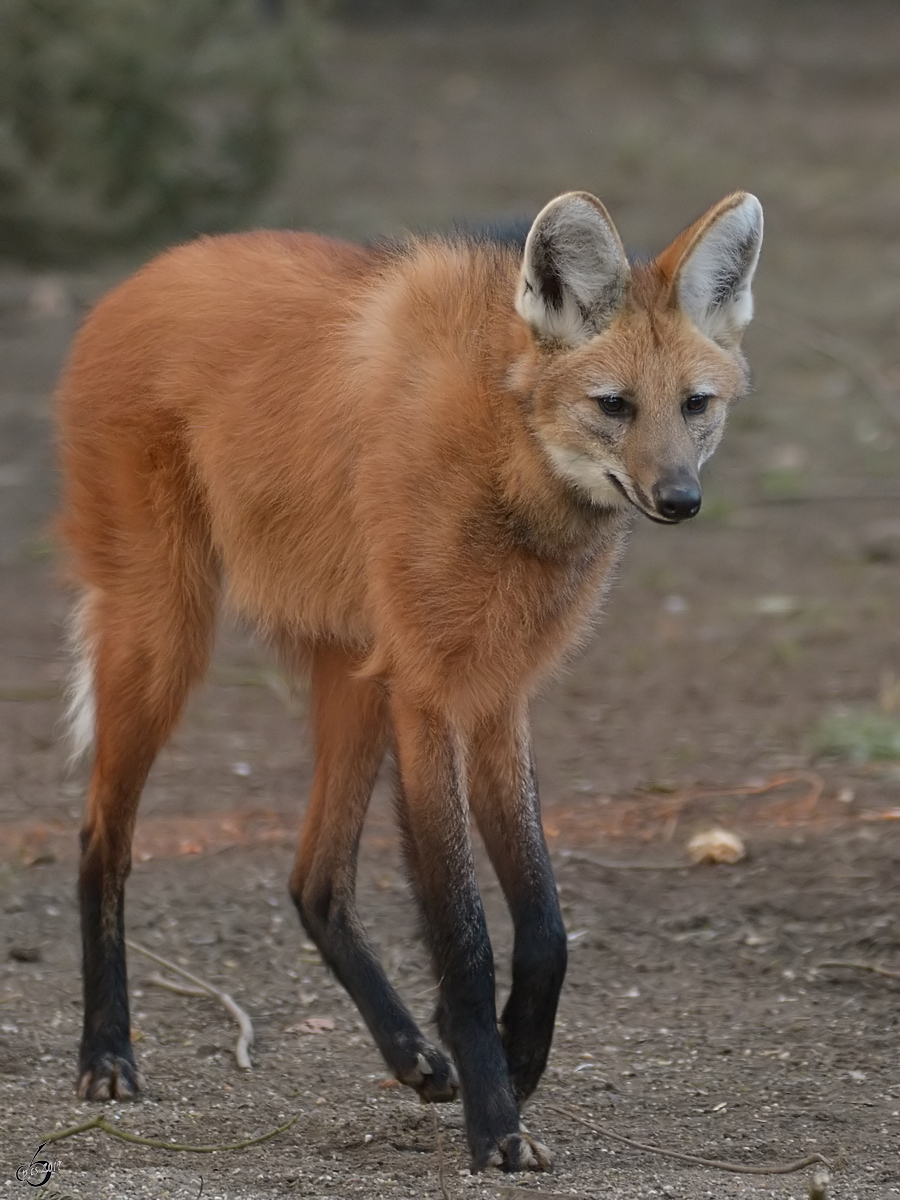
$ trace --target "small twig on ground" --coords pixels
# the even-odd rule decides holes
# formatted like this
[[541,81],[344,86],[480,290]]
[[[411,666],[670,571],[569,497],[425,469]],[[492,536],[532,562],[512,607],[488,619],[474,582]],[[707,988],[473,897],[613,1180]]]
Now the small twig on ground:
[[760,785],[731,788],[711,788],[690,790],[678,798],[682,806],[696,799],[711,798],[723,796],[753,796],[765,794],[779,788],[800,782],[807,784],[809,789],[804,802],[806,807],[810,812],[814,809],[824,790],[824,781],[818,773],[811,771],[796,771],[775,776]]
[[180,983],[176,981],[167,979],[158,973],[155,973],[148,976],[147,983],[170,991],[177,994],[182,995],[198,997],[207,996],[208,992],[202,988]]
[[570,850],[562,850],[559,855],[568,861],[580,862],[607,870],[652,871],[689,870],[693,865],[690,861],[657,863],[634,861],[618,861],[608,860]]
[[816,964],[816,969],[827,968],[840,968],[857,970],[874,973],[890,979],[900,980],[900,971],[895,971],[873,964],[848,960],[826,960]]
[[440,1189],[443,1200],[451,1200],[446,1184],[443,1148],[439,1120],[435,1106],[432,1103],[431,1108],[438,1161],[438,1176]]
[[302,1114],[298,1112],[283,1124],[257,1137],[229,1144],[215,1145],[197,1145],[166,1142],[160,1139],[142,1137],[117,1128],[99,1115],[84,1123],[45,1135],[41,1141],[41,1146],[82,1133],[97,1129],[126,1142],[172,1151],[180,1151],[198,1153],[208,1153],[244,1149],[263,1143],[288,1130],[293,1126]]
[[544,1102],[543,1107],[569,1119],[574,1119],[600,1137],[609,1138],[636,1149],[708,1168],[734,1173],[757,1175],[783,1175],[795,1173],[807,1167],[820,1163],[832,1170],[832,1165],[823,1155],[816,1153],[791,1163],[755,1166],[711,1159],[636,1141],[611,1130],[606,1126],[598,1125],[583,1118],[577,1112]]
[[188,980],[204,993],[216,999],[230,1012],[237,1022],[240,1031],[235,1047],[235,1055],[238,1066],[242,1069],[249,1070],[252,1066],[248,1051],[254,1040],[253,1026],[247,1014],[236,1003],[231,996],[188,971],[135,942],[126,939],[127,947],[155,962],[166,969],[180,975]]
[[797,783],[805,783],[809,788],[803,800],[804,816],[811,817],[824,791],[825,785],[823,778],[817,772],[805,770],[776,775],[761,785],[729,788],[708,788],[690,789],[675,795],[669,810],[671,825],[668,836],[668,841],[674,836],[675,826],[688,805],[697,800],[731,796],[752,796],[763,795],[780,788]]

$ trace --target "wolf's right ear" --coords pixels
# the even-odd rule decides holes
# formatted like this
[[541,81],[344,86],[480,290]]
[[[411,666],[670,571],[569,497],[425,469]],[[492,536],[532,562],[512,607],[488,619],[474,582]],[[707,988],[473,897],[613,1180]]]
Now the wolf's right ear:
[[629,268],[623,246],[604,206],[591,193],[573,192],[556,197],[538,214],[527,237],[516,300],[516,309],[540,340],[554,341],[573,346],[588,340],[608,324],[623,302],[629,277]]

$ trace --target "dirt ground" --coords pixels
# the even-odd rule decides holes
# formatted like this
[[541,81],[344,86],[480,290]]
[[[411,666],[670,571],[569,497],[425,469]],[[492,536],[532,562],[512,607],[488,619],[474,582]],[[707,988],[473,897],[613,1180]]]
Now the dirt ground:
[[[897,706],[900,669],[900,72],[900,8],[866,4],[541,6],[522,14],[334,25],[324,48],[320,85],[297,141],[296,164],[272,217],[352,236],[531,213],[558,191],[586,186],[604,198],[630,247],[655,251],[711,202],[738,186],[756,191],[767,210],[767,234],[748,349],[757,380],[708,472],[702,516],[682,529],[639,526],[598,632],[535,706],[536,746],[546,823],[570,937],[571,961],[550,1068],[526,1115],[557,1156],[555,1173],[544,1177],[469,1176],[458,1104],[431,1109],[393,1086],[354,1009],[303,938],[285,890],[312,765],[304,728],[305,695],[289,693],[265,650],[243,629],[224,629],[212,675],[154,772],[143,805],[128,896],[129,936],[233,993],[256,1024],[252,1073],[235,1068],[232,1019],[212,1000],[179,996],[148,983],[153,964],[130,956],[135,1039],[148,1090],[140,1105],[106,1105],[109,1121],[139,1135],[203,1144],[248,1140],[299,1114],[290,1129],[264,1145],[211,1155],[172,1154],[87,1133],[47,1147],[60,1166],[39,1197],[259,1200],[270,1197],[645,1198],[807,1197],[811,1175],[742,1176],[658,1157],[614,1142],[604,1130],[714,1158],[759,1165],[822,1153],[833,1163],[832,1200],[887,1200],[900,1192],[900,980],[821,963],[844,959],[900,970],[900,766],[825,758],[814,749],[817,724],[840,706]],[[80,1002],[75,876],[84,768],[69,770],[58,738],[66,604],[47,521],[54,505],[49,392],[79,314],[125,267],[56,275],[0,270],[0,1197],[34,1195],[16,1176],[47,1132],[85,1121],[98,1110],[73,1099]],[[393,978],[425,1022],[435,995],[398,857],[386,780],[373,806],[360,872],[361,908]],[[686,839],[713,823],[743,836],[749,856],[735,866],[687,867]],[[512,938],[497,886],[485,868],[484,895],[503,990]]]

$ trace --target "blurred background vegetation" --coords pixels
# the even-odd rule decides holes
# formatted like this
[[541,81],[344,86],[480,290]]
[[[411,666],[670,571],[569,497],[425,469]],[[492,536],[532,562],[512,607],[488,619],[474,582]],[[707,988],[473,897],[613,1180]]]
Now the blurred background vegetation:
[[228,228],[246,219],[280,171],[287,139],[302,107],[318,25],[312,4],[297,0],[5,0],[0,7],[0,254],[25,260],[66,261],[101,251]]
[[[390,0],[0,0],[0,652],[0,676],[18,671],[31,687],[22,629],[33,628],[34,656],[48,653],[51,619],[33,604],[31,574],[52,566],[53,543],[46,533],[57,489],[49,397],[71,336],[85,312],[104,292],[163,245],[203,231],[279,225],[357,239],[526,219],[562,190],[585,187],[603,198],[630,249],[653,254],[715,200],[739,187],[756,192],[765,206],[767,233],[757,284],[757,314],[747,338],[756,394],[735,411],[728,435],[707,471],[702,515],[682,532],[640,525],[591,655],[544,709],[540,749],[545,775],[617,790],[645,780],[747,778],[824,758],[849,764],[846,788],[862,797],[884,760],[900,783],[900,705],[900,298],[900,5],[892,0]],[[8,763],[39,763],[25,734]]]

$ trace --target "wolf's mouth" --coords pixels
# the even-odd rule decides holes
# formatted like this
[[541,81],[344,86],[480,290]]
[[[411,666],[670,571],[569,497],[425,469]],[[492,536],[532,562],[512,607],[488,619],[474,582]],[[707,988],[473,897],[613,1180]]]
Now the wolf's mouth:
[[665,518],[655,510],[639,496],[632,495],[629,489],[614,475],[608,472],[606,476],[619,493],[634,507],[653,522],[669,526],[680,523],[678,519]]

